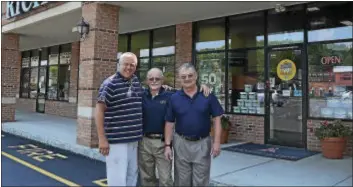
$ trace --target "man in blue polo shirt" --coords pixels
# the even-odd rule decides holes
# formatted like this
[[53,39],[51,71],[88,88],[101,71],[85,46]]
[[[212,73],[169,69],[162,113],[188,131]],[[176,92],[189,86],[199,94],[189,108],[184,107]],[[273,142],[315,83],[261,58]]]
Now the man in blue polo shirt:
[[99,150],[106,158],[107,181],[109,186],[136,186],[138,173],[137,162],[137,151],[138,141],[142,139],[142,101],[143,89],[138,79],[134,74],[137,66],[137,57],[132,53],[127,52],[121,55],[119,62],[119,68],[118,72],[105,80],[101,85],[98,95],[98,99],[96,107],[95,121],[97,128],[99,143]]
[[[175,128],[175,132],[173,137],[174,157],[175,166],[174,171],[174,181],[175,186],[208,186],[210,178],[211,154],[214,158],[220,154],[220,144],[221,126],[220,119],[224,112],[217,98],[211,93],[207,98],[199,92],[196,84],[197,78],[197,74],[193,64],[187,63],[181,66],[178,72],[183,89],[172,95],[168,103],[165,128],[165,157],[170,160],[172,159],[171,143],[174,124],[176,121]],[[211,122],[211,118],[212,116],[215,130],[215,137],[213,143],[210,136]]]
[[[138,155],[141,184],[142,186],[173,186],[171,171],[172,171],[172,164],[170,160],[165,159],[164,152],[164,143],[163,139],[165,120],[165,116],[167,107],[167,103],[174,91],[167,91],[162,86],[164,79],[163,72],[158,68],[152,68],[147,73],[147,79],[148,89],[146,89],[142,98],[143,108],[143,139],[140,141]],[[202,84],[200,91],[203,91],[204,95],[208,96],[209,92],[209,88]],[[159,185],[155,173],[156,169],[157,169],[159,177]]]

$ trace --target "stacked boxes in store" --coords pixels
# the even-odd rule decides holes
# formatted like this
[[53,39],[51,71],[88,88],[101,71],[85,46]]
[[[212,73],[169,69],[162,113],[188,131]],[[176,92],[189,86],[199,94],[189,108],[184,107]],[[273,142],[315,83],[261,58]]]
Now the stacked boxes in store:
[[327,107],[323,108],[321,108],[321,117],[332,118],[336,118],[343,119],[347,118],[349,119],[353,119],[352,112],[352,100],[344,100],[337,98],[331,98],[327,100]]
[[248,84],[244,85],[245,89],[245,92],[240,92],[240,97],[241,98],[237,99],[237,106],[234,106],[233,108],[233,112],[237,113],[250,114],[264,114],[264,93],[260,93],[252,92],[253,88],[252,85],[246,85]]

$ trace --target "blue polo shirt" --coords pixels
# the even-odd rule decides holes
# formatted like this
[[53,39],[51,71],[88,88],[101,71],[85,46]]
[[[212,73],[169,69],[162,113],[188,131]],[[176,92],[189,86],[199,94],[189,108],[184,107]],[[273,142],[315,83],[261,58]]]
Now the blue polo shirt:
[[167,108],[167,103],[169,99],[174,92],[171,92],[167,91],[163,88],[162,87],[159,91],[158,95],[154,96],[153,98],[149,90],[150,89],[146,89],[142,98],[143,114],[143,132],[146,133],[164,134],[165,116]]
[[168,103],[167,112],[165,120],[169,122],[175,122],[176,120],[175,129],[176,133],[191,137],[201,137],[208,136],[210,132],[211,126],[211,116],[214,117],[220,116],[224,114],[224,110],[217,99],[214,94],[210,94],[207,98],[202,92],[197,92],[191,99],[182,89],[173,94],[170,99]]

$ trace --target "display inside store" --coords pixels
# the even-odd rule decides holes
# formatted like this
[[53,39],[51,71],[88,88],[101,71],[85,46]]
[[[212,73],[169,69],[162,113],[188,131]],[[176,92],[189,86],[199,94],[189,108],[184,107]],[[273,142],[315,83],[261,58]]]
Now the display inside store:
[[[235,113],[250,114],[264,114],[264,108],[265,104],[264,95],[264,83],[260,83],[262,82],[256,84],[257,88],[255,89],[253,85],[249,84],[245,84],[244,87],[244,91],[240,93],[236,101],[237,102],[233,104],[233,112]],[[253,91],[256,90],[258,91]]]

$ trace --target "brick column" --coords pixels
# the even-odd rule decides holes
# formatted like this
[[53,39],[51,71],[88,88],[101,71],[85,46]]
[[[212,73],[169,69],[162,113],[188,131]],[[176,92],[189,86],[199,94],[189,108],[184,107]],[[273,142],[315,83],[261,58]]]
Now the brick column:
[[116,72],[118,35],[119,15],[119,7],[117,6],[105,4],[97,2],[89,2],[83,4],[82,11],[82,15],[86,21],[90,24],[90,31],[87,38],[80,43],[80,58],[78,99],[77,138],[77,143],[83,145],[90,147],[97,147],[98,143],[98,139],[94,119],[94,114],[96,99],[100,85],[104,79],[110,76]]
[[1,52],[2,52],[1,59],[2,83],[1,84],[2,88],[1,92],[2,96],[1,107],[2,111],[1,112],[1,122],[15,121],[15,114],[16,96],[19,92],[20,78],[20,64],[21,55],[19,49],[19,35],[15,34],[2,34],[2,42],[1,40],[2,45]]
[[[181,65],[186,62],[192,62],[192,22],[188,22],[188,23],[177,24],[176,27],[176,75],[177,77],[177,70],[180,66]],[[174,85],[178,88],[180,88],[180,82],[176,76],[176,85]]]
[[77,99],[78,77],[78,69],[80,58],[80,42],[75,42],[71,44],[71,65],[70,80],[69,99],[69,103],[77,103]]

